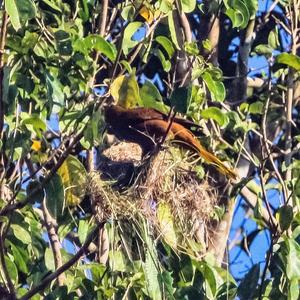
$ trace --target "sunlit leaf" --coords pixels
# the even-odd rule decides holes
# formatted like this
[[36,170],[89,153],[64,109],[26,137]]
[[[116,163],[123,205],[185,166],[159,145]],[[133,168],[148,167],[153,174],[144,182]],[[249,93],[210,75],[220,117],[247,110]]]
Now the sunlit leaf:
[[167,37],[163,36],[157,36],[155,39],[157,43],[159,43],[164,49],[168,54],[169,58],[173,58],[172,57],[174,54],[175,50],[172,43]]
[[10,278],[15,285],[19,284],[18,283],[18,271],[16,266],[14,262],[7,256],[5,256],[5,262],[8,273]]
[[55,266],[53,252],[51,248],[46,248],[44,256],[45,262],[45,264],[48,270],[53,271],[55,270]]
[[154,11],[150,9],[146,6],[145,5],[140,9],[139,13],[146,21],[146,22],[150,24],[159,16],[160,12],[161,11]]
[[293,68],[298,71],[300,70],[300,57],[296,55],[288,53],[283,53],[276,56],[276,62],[282,64],[284,64]]
[[12,25],[16,31],[18,31],[26,21],[31,19],[35,17],[36,13],[36,9],[34,3],[30,0],[5,0],[5,7],[7,12],[10,17]]
[[135,9],[134,5],[127,5],[129,6],[125,6],[122,10],[121,15],[124,20],[128,21],[132,21],[135,13]]
[[177,39],[175,23],[174,22],[173,13],[171,10],[168,14],[168,20],[169,28],[171,36],[172,41],[178,50],[179,49],[182,47],[180,47]]
[[299,281],[300,275],[300,245],[294,240],[290,238],[286,238],[285,241],[288,247],[287,264],[286,268],[287,276],[290,280],[297,278]]
[[140,93],[138,84],[134,74],[133,74],[126,76],[127,75],[122,75],[116,78],[113,82],[110,87],[110,91],[112,96],[117,103],[122,106],[126,108],[134,107],[139,103],[141,103],[140,97]]
[[157,266],[157,260],[156,253],[150,249],[147,249],[146,253],[146,257],[144,267],[144,271],[146,283],[146,289],[150,298],[154,300],[158,300],[162,299],[161,292],[161,288],[159,282]]
[[201,111],[201,117],[202,117],[206,119],[212,119],[216,121],[221,127],[225,127],[229,122],[229,120],[226,114],[223,112],[217,107],[210,107],[206,109]]
[[87,54],[92,50],[95,50],[99,52],[105,56],[112,61],[115,61],[117,52],[115,46],[110,43],[110,42],[106,41],[103,37],[99,35],[94,35],[92,34],[83,39],[78,39],[73,45],[75,51],[78,51]]
[[188,13],[192,12],[195,9],[196,5],[196,0],[180,0],[183,12]]
[[210,72],[205,72],[201,75],[203,79],[211,94],[212,100],[221,102],[224,101],[226,93],[225,88],[223,83],[219,81],[213,79],[212,74],[211,76]]
[[140,90],[140,96],[143,107],[146,107],[153,108],[165,113],[169,111],[169,108],[163,102],[162,96],[157,88],[151,81],[148,80],[147,79]]
[[88,221],[84,220],[80,220],[79,222],[78,231],[78,236],[81,243],[85,243],[84,242],[86,239],[88,233],[89,227],[89,225]]
[[86,186],[86,171],[84,167],[80,161],[76,157],[69,155],[57,172],[59,176],[60,175],[64,188],[66,204],[67,206],[71,206],[78,205],[82,199],[85,194]]
[[22,242],[26,244],[30,244],[32,240],[31,241],[31,237],[29,233],[26,229],[21,226],[17,224],[12,224],[11,227],[13,231],[15,237]]
[[177,244],[177,239],[174,222],[174,218],[172,214],[171,213],[170,206],[165,202],[160,202],[158,206],[157,213],[157,215],[162,236],[169,245],[175,248],[176,248]]
[[139,42],[139,40],[133,40],[133,37],[137,30],[143,26],[143,23],[139,22],[130,22],[126,27],[124,31],[124,35],[122,44],[122,48],[125,55],[127,55],[132,48],[136,46]]

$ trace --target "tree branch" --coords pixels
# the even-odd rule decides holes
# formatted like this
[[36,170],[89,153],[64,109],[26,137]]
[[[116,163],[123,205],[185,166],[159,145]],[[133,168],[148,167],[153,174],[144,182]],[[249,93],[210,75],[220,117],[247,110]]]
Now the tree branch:
[[[53,219],[50,214],[47,208],[45,199],[44,198],[42,205],[43,214],[46,227],[52,250],[54,259],[55,267],[56,270],[60,268],[63,265],[62,260],[62,256],[60,250],[61,246],[54,224]],[[63,286],[66,279],[64,273],[60,273],[62,274],[58,275],[57,280],[59,286]]]
[[26,206],[32,197],[51,180],[52,177],[60,167],[68,156],[71,151],[75,145],[79,142],[83,135],[84,127],[73,140],[68,147],[63,153],[55,165],[50,171],[48,175],[47,175],[39,186],[33,189],[31,193],[23,200],[15,203],[12,203],[15,199],[18,193],[18,192],[15,193],[12,198],[9,202],[0,212],[0,216],[4,216],[11,211],[17,209],[21,209]]
[[59,268],[54,272],[44,278],[40,284],[32,288],[30,291],[20,298],[20,300],[28,300],[36,294],[43,290],[54,280],[61,274],[67,270],[75,264],[87,250],[89,245],[94,239],[99,229],[99,228],[103,228],[105,222],[102,222],[102,223],[96,226],[94,230],[90,233],[85,242],[75,255],[67,262]]

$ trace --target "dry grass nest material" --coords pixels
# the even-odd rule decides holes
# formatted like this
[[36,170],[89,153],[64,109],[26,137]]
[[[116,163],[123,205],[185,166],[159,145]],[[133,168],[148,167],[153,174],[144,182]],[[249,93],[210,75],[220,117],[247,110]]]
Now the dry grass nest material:
[[[159,226],[159,221],[157,218],[157,207],[162,203],[168,203],[176,228],[180,230],[183,234],[193,234],[193,230],[196,220],[206,223],[210,220],[214,212],[215,205],[217,204],[217,194],[216,189],[209,185],[206,180],[200,180],[192,170],[194,163],[191,163],[187,158],[182,156],[180,150],[173,147],[160,152],[153,158],[145,162],[141,162],[141,152],[138,145],[130,143],[121,143],[108,149],[102,154],[116,163],[116,167],[120,168],[122,162],[132,162],[135,166],[136,171],[132,185],[125,190],[121,192],[115,189],[112,184],[112,180],[104,181],[101,177],[105,171],[98,172],[94,172],[89,175],[89,191],[93,196],[98,213],[98,218],[102,220],[110,218],[127,219],[134,218],[138,214],[142,214],[155,225]],[[121,168],[121,172],[125,171]]]

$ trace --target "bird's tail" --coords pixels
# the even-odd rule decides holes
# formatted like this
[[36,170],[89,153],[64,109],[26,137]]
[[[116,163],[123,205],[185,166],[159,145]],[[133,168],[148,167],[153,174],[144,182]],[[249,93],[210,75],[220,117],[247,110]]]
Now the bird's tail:
[[208,163],[213,165],[223,174],[233,179],[236,179],[237,177],[237,176],[236,172],[232,169],[228,167],[219,159],[213,154],[204,149],[202,146],[198,146],[197,149],[197,151],[202,158]]
[[184,127],[180,124],[173,123],[171,129],[172,133],[173,133],[175,138],[190,147],[197,151],[199,155],[200,156],[208,163],[213,165],[223,174],[233,179],[237,179],[237,175],[236,172],[232,169],[228,167],[219,159],[213,154],[208,151],[202,146],[198,140],[193,134],[193,133]]

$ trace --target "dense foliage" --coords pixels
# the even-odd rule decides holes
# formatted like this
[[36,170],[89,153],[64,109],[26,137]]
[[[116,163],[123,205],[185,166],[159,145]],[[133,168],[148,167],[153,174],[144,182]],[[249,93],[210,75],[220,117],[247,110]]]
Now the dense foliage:
[[[300,272],[300,216],[299,212],[300,190],[299,172],[300,168],[300,91],[300,0],[263,1],[253,0],[158,0],[154,1],[62,0],[1,0],[0,67],[0,299],[135,299],[235,299],[298,299]],[[235,167],[240,179],[229,184],[221,196],[227,200],[221,206],[218,221],[228,228],[214,240],[221,253],[208,253],[197,257],[199,246],[194,240],[190,250],[178,251],[167,237],[158,238],[153,235],[151,221],[138,216],[131,220],[110,218],[104,222],[97,217],[88,190],[90,176],[95,167],[95,149],[102,150],[106,145],[102,106],[111,96],[115,99],[123,98],[127,101],[168,113],[171,106],[180,114],[199,124],[204,134],[200,140],[206,147]],[[256,230],[248,234],[238,227],[234,239],[227,248],[238,247],[246,253],[258,234],[264,231],[270,235],[269,247],[262,265],[254,264],[241,279],[230,276],[230,265],[226,264],[226,245],[232,220],[235,200],[242,198],[245,217],[256,221]],[[199,177],[206,177],[206,165],[197,164],[196,170]],[[167,209],[161,217],[176,223]],[[174,236],[177,232],[169,228],[167,234]]]

